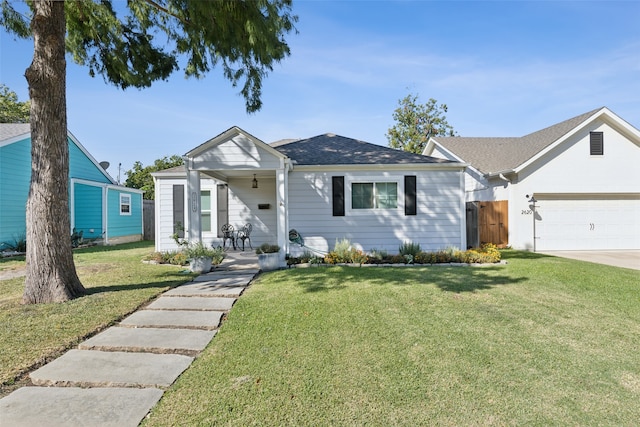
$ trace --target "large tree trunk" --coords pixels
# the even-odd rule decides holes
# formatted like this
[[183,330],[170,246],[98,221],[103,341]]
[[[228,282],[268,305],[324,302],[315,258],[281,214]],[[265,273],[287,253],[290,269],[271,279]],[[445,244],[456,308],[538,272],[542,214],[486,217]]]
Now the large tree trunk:
[[64,2],[35,0],[33,8],[34,12],[31,27],[34,38],[34,55],[32,64],[26,71],[31,103],[32,174],[26,212],[27,249],[26,258],[27,267],[23,302],[27,304],[66,301],[86,293],[76,273],[71,246],[68,194],[69,170],[69,155],[67,137],[66,98],[65,26]]

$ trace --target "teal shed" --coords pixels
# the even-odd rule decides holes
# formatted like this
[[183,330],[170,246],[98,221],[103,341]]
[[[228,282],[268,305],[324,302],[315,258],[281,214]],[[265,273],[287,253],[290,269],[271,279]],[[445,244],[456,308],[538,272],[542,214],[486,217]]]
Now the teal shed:
[[[83,238],[97,241],[103,244],[115,244],[142,240],[143,232],[143,191],[119,185],[91,155],[69,131],[68,133],[69,155],[69,208],[71,223],[70,236],[73,231],[82,232]],[[31,173],[31,141],[29,124],[0,124],[0,249],[12,246],[26,235],[26,217],[25,212]]]

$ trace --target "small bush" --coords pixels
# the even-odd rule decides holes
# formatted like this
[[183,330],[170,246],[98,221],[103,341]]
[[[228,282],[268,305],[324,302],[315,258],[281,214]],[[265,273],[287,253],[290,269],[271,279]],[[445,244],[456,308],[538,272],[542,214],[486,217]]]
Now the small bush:
[[350,255],[350,262],[356,264],[363,264],[368,262],[368,257],[363,251],[355,249],[352,248],[349,255]]
[[324,259],[325,263],[331,264],[344,263],[350,263],[361,264],[369,262],[369,257],[362,251],[352,247],[350,241],[347,239],[342,239],[341,241],[337,241],[333,251],[329,252]]
[[184,252],[180,251],[171,251],[167,253],[166,254],[167,260],[166,262],[170,264],[177,265],[184,265],[188,264],[188,258],[186,254]]
[[280,247],[276,244],[263,243],[262,245],[255,250],[256,254],[276,253],[280,251]]
[[180,251],[167,251],[165,252],[154,252],[144,257],[144,261],[154,261],[157,263],[161,264],[184,265],[188,264],[188,260],[187,256],[184,252]]
[[396,264],[403,264],[407,261],[406,260],[403,255],[397,254],[389,257],[388,256],[389,263]]
[[26,252],[26,237],[24,234],[17,236],[13,236],[13,242],[4,242],[0,244],[0,249],[5,248],[11,251],[23,253]]
[[404,256],[405,255],[411,255],[411,259],[413,260],[417,254],[421,252],[421,247],[419,243],[407,242],[403,242],[399,247],[399,254]]
[[372,249],[369,253],[369,259],[373,262],[378,263],[388,257],[388,253],[386,250]]
[[344,238],[341,240],[337,240],[333,251],[340,260],[339,262],[349,262],[351,247],[352,247],[351,243],[348,239]]
[[433,257],[433,253],[429,252],[419,252],[414,258],[414,263],[419,264],[430,264],[434,263],[435,259],[435,257]]

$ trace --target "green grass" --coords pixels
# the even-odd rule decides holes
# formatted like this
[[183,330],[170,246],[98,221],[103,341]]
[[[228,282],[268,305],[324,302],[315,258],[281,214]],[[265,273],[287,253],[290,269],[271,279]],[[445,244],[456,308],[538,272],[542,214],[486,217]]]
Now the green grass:
[[241,296],[211,344],[163,396],[144,426],[187,425],[343,426],[360,425],[637,425],[640,414],[640,272],[514,251],[504,252],[509,265],[484,268],[444,267],[378,268],[331,267],[287,270],[265,274]]
[[[141,259],[153,250],[153,243],[141,242],[111,247],[96,247],[74,251],[74,259],[79,276],[88,293],[86,296],[64,303],[52,304],[22,305],[21,301],[24,285],[24,277],[0,281],[0,383],[5,386],[11,384],[20,374],[74,346],[86,337],[114,323],[169,288],[189,280],[192,276],[182,274],[179,267],[142,264]],[[0,271],[14,270],[24,266],[24,260],[0,260]]]

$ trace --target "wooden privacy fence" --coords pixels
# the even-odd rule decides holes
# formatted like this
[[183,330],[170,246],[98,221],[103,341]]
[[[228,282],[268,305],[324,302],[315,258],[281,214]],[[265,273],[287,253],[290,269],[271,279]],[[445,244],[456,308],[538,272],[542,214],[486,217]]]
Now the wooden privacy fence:
[[500,247],[504,247],[508,246],[508,201],[492,201],[470,202],[466,203],[467,235],[467,241],[469,246],[478,246],[485,243],[492,243]]
[[143,202],[143,239],[153,241],[155,240],[155,200],[148,200],[144,199]]

